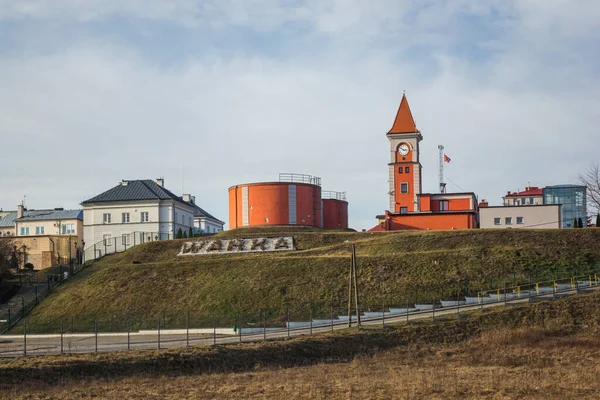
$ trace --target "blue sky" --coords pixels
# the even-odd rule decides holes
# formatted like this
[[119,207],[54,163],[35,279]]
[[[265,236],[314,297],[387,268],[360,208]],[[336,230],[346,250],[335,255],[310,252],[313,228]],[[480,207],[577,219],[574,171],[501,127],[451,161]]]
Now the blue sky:
[[[591,0],[418,1],[414,0],[308,0],[196,1],[38,0],[0,1],[0,134],[2,139],[0,207],[13,210],[26,194],[30,208],[72,207],[126,179],[165,177],[167,187],[181,193],[181,164],[184,168],[184,191],[194,193],[203,207],[222,219],[227,220],[227,188],[235,184],[276,179],[280,171],[320,175],[325,190],[347,191],[350,204],[350,223],[355,229],[370,228],[386,207],[388,144],[384,134],[392,124],[402,93],[405,89],[417,124],[423,133],[422,156],[425,192],[437,190],[437,144],[444,144],[452,162],[446,165],[446,176],[462,188],[498,205],[506,191],[521,189],[527,184],[544,185],[575,182],[579,173],[598,159],[600,114],[598,71],[600,67],[600,4]],[[449,191],[461,190],[449,183]]]

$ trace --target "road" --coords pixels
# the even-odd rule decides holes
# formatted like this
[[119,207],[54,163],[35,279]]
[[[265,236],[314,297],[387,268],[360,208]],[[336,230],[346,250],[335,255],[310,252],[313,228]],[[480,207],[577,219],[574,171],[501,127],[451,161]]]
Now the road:
[[[25,335],[0,335],[0,357],[13,357],[70,353],[83,353],[141,349],[164,349],[199,345],[228,344],[233,343],[283,339],[299,336],[347,329],[347,321],[341,322],[335,319],[333,324],[289,329],[285,328],[244,335],[223,334],[231,329],[219,329],[216,334],[203,330],[191,329],[189,333],[185,330],[172,330],[159,332],[155,331],[146,331],[126,333],[101,333],[63,334]],[[433,310],[411,312],[407,314],[394,314],[360,320],[363,325],[395,324],[430,319],[453,318],[458,314],[507,305],[550,300],[556,297],[562,297],[597,290],[598,286],[581,289],[564,290],[556,293],[548,293],[504,301],[439,308]]]

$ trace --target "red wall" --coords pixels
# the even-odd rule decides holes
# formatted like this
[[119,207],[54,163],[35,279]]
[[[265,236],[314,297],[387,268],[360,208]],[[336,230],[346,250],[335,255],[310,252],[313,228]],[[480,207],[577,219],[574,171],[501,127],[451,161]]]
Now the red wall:
[[[242,209],[242,187],[248,187],[248,226],[269,225],[289,225],[289,187],[292,183],[282,182],[272,182],[240,185],[229,188],[229,221],[230,229],[238,228],[243,226]],[[296,183],[296,197],[297,225],[303,225],[320,227],[321,223],[321,190],[320,186]]]
[[323,229],[344,229],[348,228],[348,202],[340,200],[332,199],[323,199]]
[[262,225],[287,225],[289,221],[288,196],[288,185],[278,185],[267,184],[263,185],[248,186],[249,226]]
[[463,213],[459,214],[439,214],[391,215],[389,222],[389,230],[404,230],[408,229],[423,230],[440,230],[463,229],[470,229],[475,228],[475,215],[472,213]]

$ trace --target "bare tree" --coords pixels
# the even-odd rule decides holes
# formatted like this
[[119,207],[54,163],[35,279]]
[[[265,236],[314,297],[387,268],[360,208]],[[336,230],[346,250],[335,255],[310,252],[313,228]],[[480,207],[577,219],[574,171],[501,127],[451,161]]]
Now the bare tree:
[[592,163],[588,169],[585,173],[579,175],[579,182],[583,185],[587,187],[587,199],[589,208],[588,213],[593,213],[590,211],[600,212],[600,167],[598,163]]
[[14,255],[14,245],[12,240],[8,238],[0,238],[0,284],[2,284],[5,278],[10,277],[9,269],[11,266],[11,262]]

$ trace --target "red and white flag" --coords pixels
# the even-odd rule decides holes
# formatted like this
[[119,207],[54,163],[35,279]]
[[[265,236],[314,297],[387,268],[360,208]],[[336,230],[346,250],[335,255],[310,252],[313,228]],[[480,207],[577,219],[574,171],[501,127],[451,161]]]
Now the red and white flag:
[[449,163],[450,163],[451,159],[445,154],[444,155],[444,162]]

